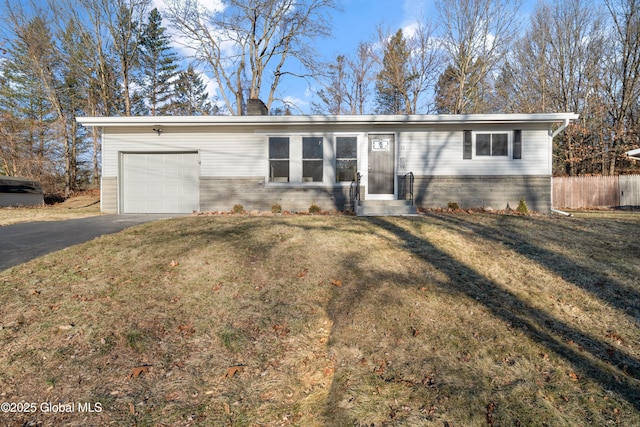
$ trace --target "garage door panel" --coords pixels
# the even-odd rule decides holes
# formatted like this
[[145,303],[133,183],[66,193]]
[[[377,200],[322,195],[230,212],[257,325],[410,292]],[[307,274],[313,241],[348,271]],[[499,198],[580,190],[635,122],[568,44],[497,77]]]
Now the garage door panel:
[[124,153],[123,157],[122,170],[122,200],[124,213],[188,213],[199,209],[199,165],[197,161],[197,153]]
[[129,171],[129,176],[130,182],[140,182],[145,180],[147,173],[147,171],[141,169],[139,170],[135,169]]
[[184,173],[186,172],[182,170],[166,170],[164,174],[164,178],[165,178],[170,182],[176,182],[181,181],[184,179],[188,179],[188,174]]

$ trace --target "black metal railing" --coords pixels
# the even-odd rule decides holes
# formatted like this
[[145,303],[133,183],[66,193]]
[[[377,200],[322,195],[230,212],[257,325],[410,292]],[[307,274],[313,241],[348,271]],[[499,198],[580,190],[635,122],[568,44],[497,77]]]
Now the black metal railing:
[[357,172],[354,179],[351,183],[349,191],[349,195],[351,207],[354,212],[355,210],[355,205],[356,201],[360,201],[360,183],[362,175],[358,172]]
[[403,176],[403,185],[401,189],[401,198],[404,200],[410,200],[413,206],[414,202],[414,174],[411,172],[409,172]]

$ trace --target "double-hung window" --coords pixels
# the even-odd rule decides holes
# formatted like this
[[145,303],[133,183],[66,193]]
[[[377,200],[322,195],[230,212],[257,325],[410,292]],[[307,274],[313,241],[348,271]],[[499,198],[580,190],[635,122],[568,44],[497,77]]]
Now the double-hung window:
[[302,182],[323,182],[323,137],[302,137]]
[[[522,130],[515,130],[511,132],[478,132],[474,134],[471,130],[465,130],[463,140],[463,159],[471,160],[473,157],[506,157],[510,155],[510,151],[513,159],[522,159],[523,149]],[[472,152],[475,145],[475,156]]]
[[270,182],[289,182],[290,178],[289,155],[290,157],[289,137],[269,137],[269,178]]
[[336,182],[350,182],[356,180],[357,166],[357,137],[353,136],[347,137],[336,137]]
[[476,133],[475,137],[476,149],[476,156],[508,156],[509,138],[507,133]]

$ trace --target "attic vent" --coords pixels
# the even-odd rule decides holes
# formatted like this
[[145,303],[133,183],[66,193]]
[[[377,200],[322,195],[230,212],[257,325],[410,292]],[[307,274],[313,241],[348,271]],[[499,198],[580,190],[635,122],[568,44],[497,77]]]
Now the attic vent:
[[268,110],[266,106],[262,100],[256,98],[252,98],[247,100],[247,115],[252,116],[264,116],[268,115]]

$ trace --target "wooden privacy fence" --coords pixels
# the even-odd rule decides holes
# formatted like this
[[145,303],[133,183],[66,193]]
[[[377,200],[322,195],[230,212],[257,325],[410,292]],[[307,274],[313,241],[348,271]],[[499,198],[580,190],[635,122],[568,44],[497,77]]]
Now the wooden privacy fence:
[[553,189],[553,208],[567,208],[571,209],[632,206],[640,206],[640,175],[622,175],[620,176],[598,176],[576,177],[554,177],[552,181]]

